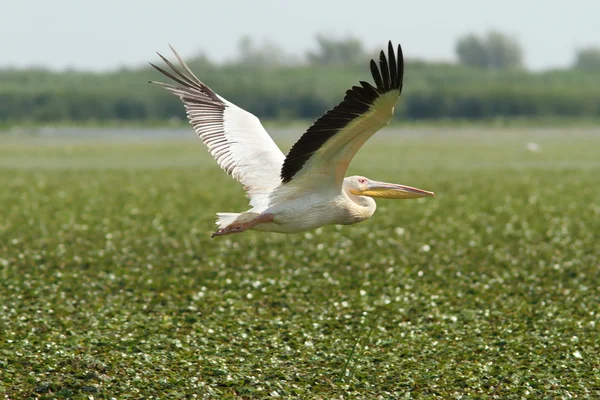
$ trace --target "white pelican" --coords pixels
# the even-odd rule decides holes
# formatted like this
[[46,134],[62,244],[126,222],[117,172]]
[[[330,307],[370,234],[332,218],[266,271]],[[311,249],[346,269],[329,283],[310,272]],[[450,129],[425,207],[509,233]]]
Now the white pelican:
[[376,132],[390,122],[402,88],[404,67],[402,49],[398,45],[397,60],[391,41],[388,47],[388,58],[381,50],[379,66],[371,59],[370,67],[376,87],[363,81],[346,92],[344,100],[315,121],[294,145],[285,157],[256,117],[218,95],[196,77],[175,50],[171,48],[181,67],[176,67],[158,52],[159,57],[170,67],[172,73],[151,63],[153,67],[179,85],[174,85],[157,82],[181,99],[186,110],[189,121],[221,168],[242,184],[250,201],[251,210],[240,213],[217,213],[217,228],[212,237],[252,230],[287,233],[300,232],[331,224],[354,224],[370,218],[376,209],[374,197],[394,199],[411,199],[434,195],[435,193],[403,185],[375,181],[361,176],[344,177],[347,168],[358,149]]

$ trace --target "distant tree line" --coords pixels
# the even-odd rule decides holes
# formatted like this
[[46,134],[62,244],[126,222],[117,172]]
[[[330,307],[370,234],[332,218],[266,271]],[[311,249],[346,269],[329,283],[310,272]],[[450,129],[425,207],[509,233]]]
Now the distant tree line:
[[580,49],[577,53],[577,55],[574,67],[581,70],[596,71],[600,71],[600,47],[590,47],[588,48]]
[[[436,63],[407,60],[403,94],[395,117],[401,119],[479,119],[522,116],[531,117],[545,116],[600,117],[600,51],[593,49],[580,50],[573,69],[532,73],[522,68],[522,52],[515,41],[493,32],[481,38],[470,35],[459,40],[456,49],[460,64]],[[314,119],[341,99],[346,89],[369,76],[368,59],[375,54],[365,49],[360,41],[352,38],[336,39],[318,36],[316,47],[302,60],[289,55],[270,41],[259,45],[248,38],[241,39],[239,58],[218,66],[202,55],[188,58],[188,64],[203,81],[223,96],[260,117],[274,119]],[[0,70],[0,123],[34,122],[122,120],[126,121],[161,120],[186,117],[179,100],[159,87],[148,85],[146,81],[164,79],[149,66],[104,73],[93,73],[76,71],[54,72],[41,69],[13,70]]]
[[523,64],[523,52],[518,42],[514,39],[496,31],[491,31],[487,35],[482,37],[472,34],[467,35],[459,39],[455,48],[459,61],[464,65],[481,68],[496,69],[522,68]]

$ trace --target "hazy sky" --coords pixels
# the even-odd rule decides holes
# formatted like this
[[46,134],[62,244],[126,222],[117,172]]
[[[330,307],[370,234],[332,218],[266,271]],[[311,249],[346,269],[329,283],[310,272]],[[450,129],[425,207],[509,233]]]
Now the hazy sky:
[[406,58],[453,59],[455,38],[468,32],[483,33],[491,29],[497,29],[514,36],[524,45],[526,66],[536,69],[564,66],[572,62],[576,48],[600,44],[600,0],[504,0],[500,1],[468,0],[407,1],[401,0],[303,0],[297,1],[235,0],[0,0],[0,66],[47,66],[55,68],[107,69],[122,65],[133,66],[155,59],[154,50],[166,51],[168,44],[173,44],[183,56],[203,52],[218,61],[234,57],[240,36],[247,34],[258,40],[268,38],[284,47],[287,52],[301,54],[313,45],[315,34],[319,32],[340,36],[351,34],[362,40],[369,48],[383,46],[389,39],[402,43]]

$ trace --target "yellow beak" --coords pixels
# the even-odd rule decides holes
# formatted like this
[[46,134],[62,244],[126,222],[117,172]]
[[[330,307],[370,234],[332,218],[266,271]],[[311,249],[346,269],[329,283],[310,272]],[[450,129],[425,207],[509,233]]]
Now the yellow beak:
[[362,191],[360,194],[361,195],[377,198],[400,199],[412,199],[430,196],[435,196],[434,192],[427,191],[420,189],[408,186],[375,181],[370,181],[367,190]]

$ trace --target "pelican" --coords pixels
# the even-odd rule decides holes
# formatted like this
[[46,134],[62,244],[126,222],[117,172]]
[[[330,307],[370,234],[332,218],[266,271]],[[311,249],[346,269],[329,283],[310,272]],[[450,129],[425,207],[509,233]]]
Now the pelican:
[[240,183],[246,192],[251,207],[248,211],[239,213],[217,213],[217,228],[212,237],[244,232],[250,230],[285,233],[301,232],[332,224],[350,225],[367,220],[376,210],[375,198],[412,199],[435,195],[431,192],[408,186],[377,181],[361,176],[344,177],[349,164],[357,151],[372,135],[390,122],[403,85],[404,60],[400,44],[395,54],[391,40],[388,45],[388,56],[381,50],[379,64],[371,60],[370,67],[375,85],[362,81],[347,91],[343,100],[315,121],[293,146],[285,157],[266,131],[257,117],[223,98],[198,79],[175,50],[170,46],[181,67],[179,68],[162,55],[157,53],[171,71],[149,64],[174,82],[170,84],[151,81],[162,86],[181,99],[190,123],[220,167]]

